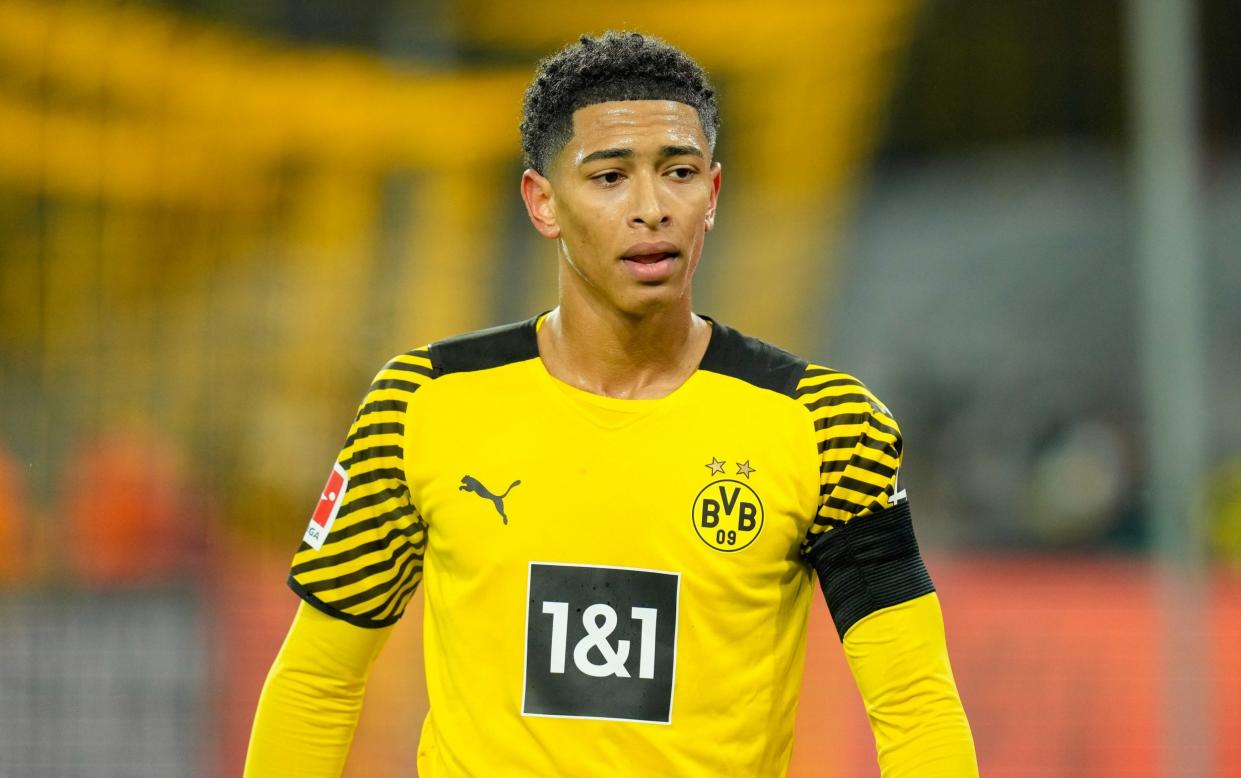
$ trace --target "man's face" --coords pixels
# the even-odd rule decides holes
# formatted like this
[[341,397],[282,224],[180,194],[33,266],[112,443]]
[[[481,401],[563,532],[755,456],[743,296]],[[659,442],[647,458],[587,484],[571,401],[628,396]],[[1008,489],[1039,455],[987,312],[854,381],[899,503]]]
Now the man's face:
[[640,315],[680,302],[688,308],[691,277],[701,255],[705,233],[713,224],[720,179],[720,165],[711,163],[710,148],[694,108],[675,101],[646,100],[597,103],[574,112],[572,138],[552,162],[547,180],[528,172],[522,190],[539,232],[559,240],[563,268],[562,283],[595,302],[625,314]]

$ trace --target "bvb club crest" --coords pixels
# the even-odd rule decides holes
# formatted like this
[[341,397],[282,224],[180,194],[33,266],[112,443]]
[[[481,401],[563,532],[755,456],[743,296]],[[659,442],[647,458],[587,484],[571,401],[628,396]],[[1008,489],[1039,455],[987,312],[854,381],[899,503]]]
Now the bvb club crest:
[[[718,551],[727,552],[739,551],[749,546],[761,532],[764,521],[764,511],[762,503],[754,489],[741,480],[726,477],[713,480],[697,494],[692,507],[692,520],[695,532],[704,543]],[[710,465],[713,475],[720,474],[723,468],[716,468]],[[746,466],[737,474],[749,477]]]

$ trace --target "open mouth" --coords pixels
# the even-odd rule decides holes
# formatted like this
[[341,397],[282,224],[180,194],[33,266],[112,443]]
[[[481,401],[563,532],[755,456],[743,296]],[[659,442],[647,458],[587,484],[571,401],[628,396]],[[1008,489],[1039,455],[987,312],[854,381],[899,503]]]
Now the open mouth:
[[623,257],[625,260],[641,264],[652,264],[657,263],[666,259],[672,259],[679,255],[677,252],[658,252],[654,253],[632,255]]
[[662,251],[644,251],[623,256],[624,266],[635,280],[644,284],[662,284],[673,277],[678,266],[676,261],[680,255],[676,250],[666,250]]
[[680,255],[678,247],[669,241],[644,242],[631,245],[621,258],[629,272],[638,281],[645,284],[659,284],[668,280],[674,275],[677,265],[675,261]]

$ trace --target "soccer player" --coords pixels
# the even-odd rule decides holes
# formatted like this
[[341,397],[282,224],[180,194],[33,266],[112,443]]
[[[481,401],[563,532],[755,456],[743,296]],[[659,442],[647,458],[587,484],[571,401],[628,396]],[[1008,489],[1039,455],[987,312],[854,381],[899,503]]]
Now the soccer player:
[[890,412],[856,378],[799,358],[692,311],[691,282],[715,218],[722,173],[712,154],[719,123],[714,94],[702,70],[683,53],[650,36],[611,33],[575,43],[542,62],[524,100],[522,196],[535,229],[558,247],[559,305],[527,321],[448,339],[395,357],[379,372],[363,401],[295,558],[288,583],[303,600],[261,695],[246,763],[249,776],[337,776],[342,769],[361,706],[368,670],[419,583],[425,591],[424,653],[430,709],[422,729],[417,768],[423,776],[781,776],[787,772],[816,572],[868,712],[883,776],[976,776],[972,739],[949,666],[939,602],[915,541],[906,494],[896,486],[903,442]]

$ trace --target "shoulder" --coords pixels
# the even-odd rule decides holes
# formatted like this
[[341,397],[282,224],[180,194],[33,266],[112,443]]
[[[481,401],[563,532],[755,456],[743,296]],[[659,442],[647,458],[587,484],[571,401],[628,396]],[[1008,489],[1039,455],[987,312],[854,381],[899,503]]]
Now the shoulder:
[[817,437],[820,454],[825,458],[833,458],[859,445],[877,449],[892,462],[886,463],[895,469],[903,446],[900,428],[889,408],[860,380],[854,376],[825,366],[811,363],[807,365],[796,390],[797,399],[810,414]]
[[796,398],[816,416],[834,415],[850,407],[854,411],[891,417],[890,411],[862,381],[853,375],[817,363],[809,363],[800,377],[796,391]]
[[538,352],[536,329],[536,318],[467,333],[432,343],[427,348],[434,377],[455,373],[480,371],[537,358]]
[[388,390],[411,393],[435,379],[448,374],[484,370],[537,357],[537,342],[535,336],[535,320],[532,319],[462,334],[428,344],[394,356],[379,370],[371,386],[371,392]]
[[808,364],[806,360],[762,340],[744,334],[726,325],[712,320],[713,331],[707,350],[700,364],[700,370],[732,377],[762,389],[769,390],[792,398],[796,397],[797,386]]
[[796,355],[760,339],[746,335],[726,325],[713,321],[713,335],[700,369],[730,376],[795,399],[813,413],[840,405],[861,403],[876,412],[889,417],[888,410],[861,380],[852,375]]
[[382,411],[406,412],[415,400],[414,395],[436,379],[448,374],[484,370],[536,357],[537,349],[533,319],[463,334],[422,346],[392,357],[377,372],[359,409],[358,417]]

